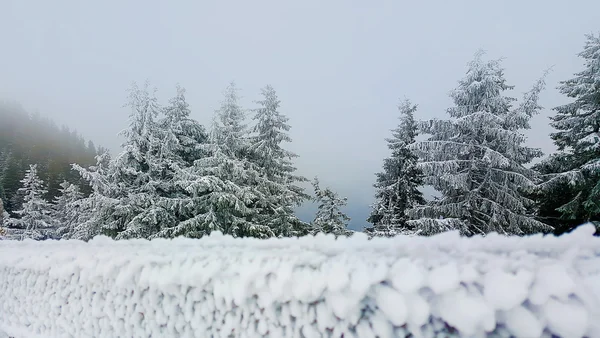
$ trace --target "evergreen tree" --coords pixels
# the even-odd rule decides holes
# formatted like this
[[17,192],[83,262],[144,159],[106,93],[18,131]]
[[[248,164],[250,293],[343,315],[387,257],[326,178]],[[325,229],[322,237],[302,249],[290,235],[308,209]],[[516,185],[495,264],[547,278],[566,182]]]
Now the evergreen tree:
[[200,158],[204,155],[203,150],[203,144],[207,142],[208,136],[206,130],[200,123],[190,117],[191,113],[190,109],[185,97],[186,89],[177,85],[176,90],[176,96],[170,99],[168,106],[163,109],[163,113],[164,117],[158,121],[158,128],[161,140],[160,157],[180,167],[187,167],[193,165],[194,161]]
[[307,233],[308,225],[298,219],[294,213],[294,209],[310,197],[304,193],[304,189],[298,186],[297,182],[306,182],[306,178],[293,174],[296,170],[292,163],[292,159],[299,156],[282,148],[282,142],[291,142],[291,138],[287,133],[290,129],[288,118],[279,112],[280,102],[274,89],[269,85],[261,90],[263,99],[256,102],[261,106],[255,110],[253,119],[257,122],[253,129],[256,135],[251,137],[249,150],[252,161],[256,166],[261,176],[266,182],[258,187],[265,199],[256,203],[260,210],[256,222],[270,227],[277,236],[300,236]]
[[238,90],[234,82],[231,82],[224,92],[224,98],[219,109],[215,113],[215,118],[213,122],[213,128],[212,132],[213,144],[218,145],[222,152],[227,156],[231,158],[243,158],[247,155],[249,136],[249,132],[247,124],[245,123],[246,115],[244,110],[239,103],[239,99]]
[[10,214],[21,207],[23,203],[23,193],[19,190],[21,187],[21,180],[26,171],[25,164],[26,160],[24,158],[15,156],[16,157],[12,157],[4,174],[3,186],[7,197],[5,202],[6,208]]
[[79,224],[81,214],[80,203],[82,202],[83,196],[78,186],[65,181],[61,184],[60,195],[56,197],[53,205],[51,214],[53,222],[58,228],[56,233],[59,237],[63,237],[66,233],[72,233],[74,228]]
[[4,239],[8,234],[7,229],[6,231],[5,225],[8,225],[8,222],[10,218],[10,215],[6,212],[4,208],[4,204],[2,198],[0,198],[0,240]]
[[423,121],[419,123],[420,132],[431,135],[427,140],[415,143],[412,147],[420,158],[420,165],[425,175],[425,182],[443,194],[441,198],[409,211],[414,220],[409,222],[420,234],[427,235],[456,228],[465,235],[486,234],[492,232],[510,235],[521,235],[551,230],[551,227],[533,218],[533,201],[525,196],[525,192],[531,190],[535,183],[536,173],[523,165],[542,155],[540,150],[524,146],[525,137],[521,130],[529,129],[529,119],[541,109],[537,102],[539,94],[544,86],[543,79],[538,81],[530,91],[525,93],[522,103],[512,109],[513,98],[503,95],[506,90],[513,89],[506,82],[500,60],[483,61],[479,52],[470,64],[465,78],[459,81],[458,87],[451,93],[455,106],[448,110],[451,119]]
[[90,153],[81,136],[65,126],[59,127],[48,118],[44,118],[37,114],[30,114],[17,104],[0,101],[0,196],[4,201],[6,210],[11,213],[23,204],[22,196],[17,193],[20,186],[20,181],[31,163],[37,163],[38,176],[46,182],[46,200],[52,200],[59,195],[60,183],[64,180],[80,185],[81,190],[89,193],[89,189],[84,182],[78,180],[77,174],[71,170],[71,163],[78,163],[85,166],[92,165],[95,153]]
[[169,214],[160,208],[156,208],[157,190],[163,182],[157,178],[157,173],[163,169],[157,165],[156,155],[160,145],[156,123],[156,119],[161,109],[155,96],[156,89],[150,92],[148,81],[142,90],[134,83],[129,93],[129,102],[125,105],[131,108],[129,127],[121,133],[126,138],[122,146],[123,150],[112,162],[108,169],[108,174],[110,178],[117,186],[115,199],[119,201],[114,207],[114,213],[105,225],[106,232],[118,239],[137,238],[147,238],[159,231],[159,224],[163,222],[169,222]]
[[191,200],[187,205],[188,218],[174,227],[162,230],[160,234],[165,237],[183,236],[197,238],[207,235],[214,231],[218,231],[238,237],[249,236],[263,238],[274,236],[272,230],[267,226],[255,223],[257,212],[253,206],[256,200],[263,199],[258,186],[264,183],[247,158],[248,150],[248,129],[244,122],[245,114],[238,102],[237,88],[232,82],[225,91],[225,97],[219,110],[216,111],[215,119],[208,143],[202,146],[207,155],[196,161],[194,166],[178,175],[178,185],[184,188],[191,196]]
[[399,105],[400,117],[400,124],[393,132],[393,137],[387,140],[389,148],[392,152],[391,157],[385,159],[382,172],[376,174],[377,179],[374,185],[376,189],[376,202],[372,207],[372,211],[367,221],[374,225],[364,230],[371,236],[381,236],[390,237],[400,234],[410,233],[413,229],[409,226],[406,211],[418,205],[423,205],[425,201],[419,188],[423,183],[423,174],[417,167],[418,157],[409,149],[409,145],[413,144],[417,135],[417,127],[413,115],[418,107],[406,100]]
[[4,204],[2,198],[0,198],[0,229],[4,229],[3,227],[5,220],[8,220],[9,216],[9,214],[5,211],[4,206]]
[[[5,216],[4,218],[5,214],[4,210],[1,214],[0,212],[0,240],[3,240],[7,234],[7,230],[3,227]],[[6,214],[7,216],[7,213]]]
[[179,184],[181,177],[185,177],[195,162],[206,155],[204,148],[207,142],[208,136],[203,126],[196,121],[190,118],[190,110],[185,98],[185,89],[177,86],[177,95],[170,100],[169,105],[163,110],[164,116],[158,123],[158,130],[160,137],[160,144],[159,153],[154,157],[157,177],[154,179],[161,184],[157,187],[158,196],[154,206],[158,213],[167,213],[160,225],[160,230],[149,238],[178,236],[184,233],[173,232],[179,224],[193,216],[193,206],[195,202],[192,195],[185,184]]
[[112,221],[114,213],[120,199],[114,197],[119,195],[119,187],[111,178],[108,174],[112,162],[108,151],[104,150],[104,152],[96,157],[96,164],[88,168],[84,168],[76,164],[73,165],[73,169],[77,171],[84,180],[88,182],[92,192],[78,203],[79,209],[78,221],[73,228],[62,229],[61,233],[61,237],[65,239],[77,239],[87,241],[98,235],[106,235],[105,223]]
[[175,186],[174,179],[178,171],[193,165],[194,161],[202,157],[203,152],[202,147],[208,137],[203,126],[196,121],[190,118],[191,112],[185,98],[185,89],[177,86],[177,95],[170,100],[168,106],[163,109],[164,117],[158,121],[156,129],[156,137],[159,142],[154,153],[150,153],[147,157],[151,162],[151,172],[156,183],[157,194],[162,198],[166,198],[177,195],[183,191]]
[[141,89],[134,83],[129,92],[129,100],[126,106],[130,108],[129,127],[120,133],[124,136],[123,151],[114,159],[110,160],[106,153],[98,157],[96,166],[86,169],[78,165],[73,166],[92,187],[92,195],[81,203],[82,210],[87,220],[74,229],[74,233],[66,236],[81,239],[89,239],[101,233],[118,239],[125,238],[146,238],[157,232],[166,213],[157,213],[154,207],[157,199],[157,188],[162,182],[155,180],[157,170],[158,172],[156,157],[160,144],[155,120],[160,110],[154,92],[149,91],[149,82]]
[[19,190],[24,196],[24,201],[21,209],[13,212],[21,218],[9,220],[9,226],[16,227],[24,230],[21,234],[21,239],[28,238],[39,240],[47,239],[52,229],[52,221],[50,216],[51,206],[43,197],[46,192],[43,181],[38,176],[37,169],[37,165],[30,165],[30,169],[26,173],[25,177],[21,180],[22,186]]
[[[4,179],[8,170],[12,157],[12,153],[10,149],[6,148],[4,149],[0,149],[0,200],[6,200],[6,193],[3,185]],[[3,202],[0,206],[4,211]]]
[[541,207],[540,214],[543,219],[561,217],[555,223],[557,227],[557,233],[563,233],[585,222],[595,222],[600,229],[600,36],[588,35],[583,51],[578,55],[585,60],[585,70],[575,74],[574,78],[561,82],[560,92],[574,101],[554,108],[556,115],[552,117],[551,125],[558,131],[550,135],[560,151],[537,166],[545,176],[545,181],[540,187],[541,196],[540,201]]
[[318,208],[314,219],[311,225],[312,227],[312,234],[322,233],[347,236],[353,232],[346,228],[350,219],[350,218],[339,209],[347,205],[347,198],[340,198],[338,194],[327,188],[321,190],[318,178],[315,178],[312,183],[315,193],[315,201],[317,202]]

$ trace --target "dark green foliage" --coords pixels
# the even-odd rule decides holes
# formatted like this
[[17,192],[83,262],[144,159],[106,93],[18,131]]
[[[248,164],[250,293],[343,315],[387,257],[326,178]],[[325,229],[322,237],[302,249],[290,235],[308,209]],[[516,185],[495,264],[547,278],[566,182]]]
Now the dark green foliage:
[[[569,232],[582,224],[589,222],[600,222],[599,215],[586,207],[585,201],[596,201],[600,204],[600,198],[591,199],[594,189],[600,181],[599,175],[592,175],[588,172],[583,172],[569,180],[567,175],[561,175],[577,168],[580,164],[573,155],[561,154],[554,154],[544,161],[534,166],[542,175],[545,180],[540,189],[534,193],[533,197],[537,201],[538,219],[554,227],[554,234],[559,235]],[[597,234],[600,234],[600,229]]]
[[583,51],[578,55],[584,60],[585,68],[571,79],[560,82],[559,91],[572,101],[555,108],[556,114],[551,119],[551,125],[557,130],[550,135],[560,151],[535,167],[543,174],[544,181],[539,188],[538,195],[539,217],[550,223],[555,223],[556,233],[561,234],[569,231],[583,223],[594,222],[600,228],[600,36],[588,35]]
[[374,186],[377,190],[375,203],[372,207],[372,211],[367,221],[374,225],[366,228],[365,232],[372,236],[383,236],[390,237],[402,233],[407,233],[413,230],[409,225],[406,211],[418,205],[422,205],[426,203],[419,188],[423,183],[423,174],[417,166],[418,158],[408,147],[414,143],[417,136],[417,126],[413,116],[418,106],[412,104],[408,99],[399,105],[400,117],[400,125],[392,131],[392,138],[387,139],[388,147],[391,151],[391,156],[384,160],[383,171],[376,174],[376,182]]
[[11,213],[19,208],[23,198],[17,192],[20,186],[20,181],[23,177],[30,164],[37,164],[40,178],[47,183],[48,192],[44,197],[47,201],[51,201],[59,194],[60,184],[64,179],[78,185],[84,193],[89,193],[89,186],[80,178],[79,174],[71,169],[71,163],[77,163],[85,167],[95,163],[96,148],[92,142],[87,143],[81,136],[65,127],[60,128],[52,121],[37,114],[31,114],[27,112],[18,104],[6,102],[0,102],[0,197],[4,202],[4,206],[7,212]]

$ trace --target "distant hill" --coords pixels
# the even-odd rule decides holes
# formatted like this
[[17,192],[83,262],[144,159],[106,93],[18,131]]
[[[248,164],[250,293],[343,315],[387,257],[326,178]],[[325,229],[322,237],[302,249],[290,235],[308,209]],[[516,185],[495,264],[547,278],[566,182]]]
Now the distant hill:
[[17,194],[17,190],[21,186],[20,182],[30,164],[38,164],[40,176],[46,184],[48,190],[47,199],[52,200],[58,193],[60,183],[65,180],[75,184],[79,184],[84,192],[89,189],[76,172],[71,170],[71,163],[77,163],[83,166],[88,166],[95,163],[95,155],[104,149],[98,149],[91,141],[87,142],[81,135],[65,126],[58,127],[51,119],[27,112],[17,103],[0,101],[0,197],[3,201],[5,209],[10,213],[20,206],[22,197]]

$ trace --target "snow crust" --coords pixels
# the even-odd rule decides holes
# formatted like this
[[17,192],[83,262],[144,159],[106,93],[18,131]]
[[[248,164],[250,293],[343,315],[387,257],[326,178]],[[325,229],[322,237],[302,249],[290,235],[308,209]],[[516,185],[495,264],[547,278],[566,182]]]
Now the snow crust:
[[89,241],[0,241],[0,331],[15,337],[338,337],[405,337],[410,333],[415,337],[483,337],[490,334],[500,337],[600,337],[600,291],[600,239],[592,236],[595,228],[588,224],[563,237],[535,236],[523,238],[492,235],[485,237],[464,238],[453,232],[430,237],[368,238],[360,232],[349,238],[328,236],[260,240],[256,239],[236,239],[216,233],[202,239],[112,240],[103,236]]

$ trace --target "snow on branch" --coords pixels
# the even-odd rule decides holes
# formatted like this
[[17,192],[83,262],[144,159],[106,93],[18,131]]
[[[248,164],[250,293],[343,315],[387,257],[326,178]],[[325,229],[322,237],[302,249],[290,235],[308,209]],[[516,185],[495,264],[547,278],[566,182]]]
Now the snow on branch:
[[[450,232],[430,237],[367,238],[358,233],[349,238],[328,236],[260,240],[247,238],[237,239],[215,233],[201,239],[111,240],[106,237],[97,237],[89,242],[75,241],[0,241],[0,330],[16,337],[106,337],[127,336],[202,337],[218,336],[251,337],[341,337],[399,337],[468,336],[563,337],[600,336],[600,293],[600,239],[592,236],[595,228],[588,224],[565,236],[506,237],[495,234],[466,238]],[[448,220],[447,227],[457,226]]]

